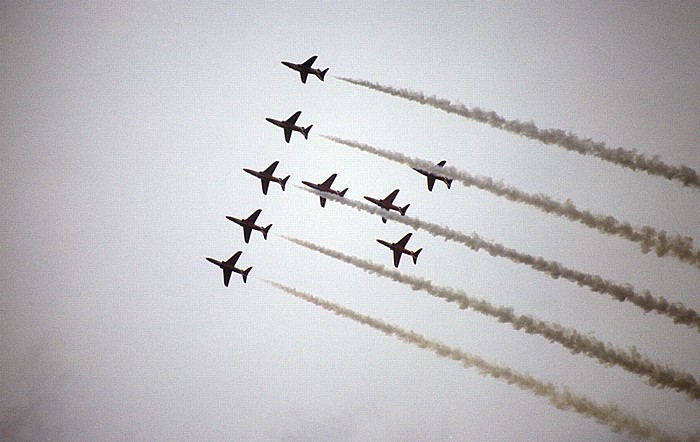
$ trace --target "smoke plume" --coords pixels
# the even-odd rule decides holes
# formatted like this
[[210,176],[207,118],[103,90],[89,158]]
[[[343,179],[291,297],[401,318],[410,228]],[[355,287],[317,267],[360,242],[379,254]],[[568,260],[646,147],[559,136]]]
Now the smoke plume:
[[570,410],[589,418],[595,419],[599,424],[608,426],[615,432],[625,431],[630,435],[637,438],[674,439],[648,420],[640,420],[613,404],[600,405],[585,396],[576,395],[567,388],[559,389],[551,383],[539,380],[526,373],[520,373],[509,368],[486,361],[480,357],[425,337],[412,331],[408,331],[375,318],[358,313],[352,310],[276,282],[265,281],[273,286],[298,298],[321,307],[326,310],[368,326],[406,342],[431,351],[440,357],[460,361],[465,368],[475,367],[481,375],[487,375],[514,385],[523,390],[531,392],[535,395],[547,398],[554,407],[561,410]]
[[476,312],[496,318],[499,322],[508,323],[516,330],[522,330],[529,334],[538,334],[551,342],[555,342],[570,350],[572,354],[581,353],[597,360],[603,364],[614,364],[630,372],[646,377],[648,385],[670,388],[684,393],[689,397],[696,400],[700,399],[700,387],[693,376],[654,362],[642,355],[634,348],[628,350],[618,349],[591,336],[583,335],[575,329],[565,327],[559,324],[542,321],[532,316],[515,314],[512,307],[496,306],[485,300],[472,297],[460,290],[434,285],[430,280],[401,273],[370,261],[352,256],[306,241],[291,237],[282,236],[284,239],[311,250],[355,266],[369,273],[384,277],[409,286],[414,290],[421,290],[449,302],[457,303],[460,309],[470,308]]
[[581,139],[577,135],[558,129],[540,129],[532,122],[522,122],[518,120],[508,120],[492,111],[487,111],[477,107],[470,108],[458,103],[453,103],[446,99],[441,99],[434,96],[425,96],[422,92],[385,86],[364,80],[341,77],[335,77],[343,81],[423,104],[479,122],[484,123],[496,128],[547,144],[553,144],[574,152],[584,155],[591,155],[629,169],[643,171],[651,175],[659,176],[679,182],[688,187],[700,188],[700,178],[695,170],[686,166],[672,166],[664,163],[657,154],[651,158],[632,150],[624,149],[620,147],[614,149],[608,147],[602,142],[595,142],[589,139]]
[[700,250],[693,248],[693,241],[691,237],[667,233],[649,226],[635,227],[626,221],[620,221],[611,216],[598,215],[586,210],[578,209],[568,198],[563,204],[544,194],[529,194],[500,181],[496,181],[489,177],[475,176],[451,166],[437,167],[429,161],[413,158],[403,154],[332,136],[320,135],[325,139],[370,153],[389,160],[457,180],[467,187],[473,186],[509,200],[529,205],[549,214],[553,214],[579,223],[609,235],[615,235],[639,244],[643,253],[649,253],[652,249],[659,258],[668,254],[683,262],[689,263],[700,269]]
[[[604,279],[598,275],[590,274],[568,268],[558,262],[547,260],[540,256],[535,256],[517,251],[501,244],[484,240],[476,234],[467,235],[447,227],[428,222],[414,217],[405,216],[357,201],[332,195],[323,194],[328,199],[364,212],[378,215],[397,222],[464,245],[474,251],[485,250],[492,256],[502,257],[517,263],[526,265],[535,270],[548,274],[554,279],[562,278],[575,283],[583,287],[588,287],[591,291],[609,295],[620,302],[627,301],[642,309],[646,312],[652,311],[672,318],[674,323],[696,328],[700,333],[700,314],[679,302],[671,303],[663,297],[654,297],[649,290],[643,290],[641,294],[636,292],[633,286],[629,284],[620,284]],[[317,195],[322,194],[313,189],[298,188]]]

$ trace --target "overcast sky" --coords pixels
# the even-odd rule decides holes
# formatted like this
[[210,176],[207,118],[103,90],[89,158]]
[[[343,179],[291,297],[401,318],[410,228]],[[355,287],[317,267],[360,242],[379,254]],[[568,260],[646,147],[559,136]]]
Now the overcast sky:
[[[391,267],[391,252],[374,240],[394,241],[413,231],[409,249],[424,248],[416,266],[405,256],[399,270],[542,319],[571,327],[621,348],[633,346],[649,358],[700,378],[700,336],[695,329],[523,266],[329,201],[322,210],[316,197],[297,188],[301,180],[320,182],[337,172],[334,188],[348,188],[347,198],[378,197],[400,188],[396,204],[411,204],[407,214],[634,287],[700,311],[700,270],[673,258],[642,254],[637,244],[455,182],[449,190],[439,181],[429,193],[425,178],[409,168],[324,139],[323,133],[450,165],[601,214],[700,239],[700,190],[511,134],[480,123],[338,80],[335,76],[352,77],[424,92],[548,128],[557,128],[700,171],[700,6],[698,2],[359,2],[302,2],[258,4],[185,2],[4,2],[0,3],[0,437],[4,440],[448,440],[625,440],[629,438],[572,411],[559,411],[544,399],[292,297],[263,281],[273,280],[376,317],[604,403],[610,402],[680,438],[700,436],[700,404],[675,391],[648,386],[642,377],[600,363],[490,318],[290,243],[278,235],[292,236]],[[240,267],[254,266],[246,285],[237,274],[225,289],[221,271],[204,258],[226,259],[241,249]],[[313,125],[308,141],[295,132],[290,143],[264,118],[284,119],[302,109],[298,124]],[[284,192],[274,182],[264,197],[258,181],[241,168],[261,170],[278,159],[277,176],[292,175]],[[313,76],[305,84],[279,61],[301,62],[317,54],[316,68],[331,68],[323,83]],[[273,224],[266,242],[257,231],[245,245],[241,228],[224,217],[246,217],[260,207],[259,224]]]

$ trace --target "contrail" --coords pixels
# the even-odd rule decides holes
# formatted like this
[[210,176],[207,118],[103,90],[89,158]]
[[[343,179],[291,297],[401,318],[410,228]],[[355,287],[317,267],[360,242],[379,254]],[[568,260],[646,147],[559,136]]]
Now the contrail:
[[542,193],[530,194],[499,181],[494,181],[491,177],[475,176],[451,166],[436,167],[434,163],[424,160],[410,157],[398,152],[382,149],[365,144],[332,136],[319,135],[327,140],[361,150],[401,164],[420,169],[460,181],[466,187],[472,186],[484,190],[512,201],[527,204],[549,214],[553,214],[579,223],[609,235],[615,235],[640,244],[641,252],[646,254],[652,250],[660,257],[670,254],[680,261],[688,263],[700,268],[700,250],[694,249],[692,237],[667,233],[649,226],[635,227],[626,221],[620,221],[611,216],[598,215],[586,210],[578,209],[568,198],[563,204]]
[[496,128],[547,144],[555,144],[565,149],[584,155],[591,155],[620,166],[677,181],[688,187],[700,188],[700,178],[695,170],[687,166],[672,166],[665,163],[656,155],[650,158],[633,150],[624,149],[620,147],[615,149],[607,147],[604,142],[595,142],[589,139],[581,139],[577,135],[558,129],[540,129],[532,122],[522,122],[518,120],[508,120],[492,111],[487,111],[477,107],[470,108],[459,103],[453,103],[446,99],[441,99],[434,96],[426,96],[421,92],[402,88],[398,89],[359,79],[335,77],[343,81],[423,104],[479,122],[484,123]]
[[633,437],[642,438],[653,438],[663,440],[673,440],[674,438],[664,432],[649,420],[640,420],[634,416],[623,411],[619,406],[612,404],[600,405],[585,396],[575,395],[566,387],[559,389],[551,383],[539,380],[526,373],[520,373],[509,368],[486,361],[480,357],[446,345],[438,341],[432,340],[412,331],[408,331],[370,316],[364,315],[347,308],[273,281],[266,281],[267,283],[289,294],[341,316],[345,317],[378,330],[389,336],[394,336],[400,340],[431,351],[440,357],[460,361],[465,368],[475,367],[481,375],[487,375],[514,385],[523,390],[529,391],[538,396],[546,397],[553,406],[560,410],[572,410],[586,417],[595,419],[599,424],[608,426],[615,432],[625,431]]
[[384,277],[409,286],[414,290],[421,290],[446,301],[459,304],[460,309],[470,308],[477,312],[496,318],[499,322],[508,323],[516,330],[522,329],[529,334],[539,334],[549,341],[558,343],[568,349],[573,354],[581,353],[596,359],[603,364],[614,364],[632,373],[647,377],[647,384],[661,388],[665,387],[684,393],[689,397],[696,400],[700,399],[700,387],[693,376],[654,362],[639,353],[634,347],[630,350],[618,349],[591,336],[583,335],[575,329],[565,327],[556,323],[546,322],[529,315],[516,315],[512,307],[496,306],[485,300],[472,297],[460,290],[434,285],[431,281],[392,270],[370,261],[348,255],[310,242],[282,235],[284,239],[311,250],[355,266],[369,273]]
[[[629,284],[620,284],[604,279],[600,276],[586,273],[568,268],[558,262],[547,260],[540,256],[535,256],[517,251],[501,244],[485,240],[475,234],[467,235],[449,228],[408,216],[402,216],[362,202],[334,195],[328,195],[324,193],[325,198],[367,213],[379,215],[383,217],[414,228],[423,230],[433,235],[462,244],[475,251],[482,249],[486,250],[490,255],[506,258],[514,262],[527,265],[535,270],[549,274],[554,279],[562,278],[588,288],[594,292],[607,294],[619,301],[628,301],[647,312],[651,311],[668,316],[677,324],[684,324],[690,327],[695,327],[700,333],[700,314],[679,302],[670,303],[663,297],[654,297],[649,290],[643,290],[641,294],[636,292],[633,286]],[[321,192],[296,186],[301,189],[320,196]]]

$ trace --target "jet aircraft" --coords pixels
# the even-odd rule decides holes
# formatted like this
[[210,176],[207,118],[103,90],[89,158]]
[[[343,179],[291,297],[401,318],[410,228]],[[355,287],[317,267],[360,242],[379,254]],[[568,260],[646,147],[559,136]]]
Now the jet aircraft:
[[234,272],[242,275],[243,281],[245,284],[247,281],[248,274],[252,268],[252,266],[244,270],[239,268],[235,267],[236,262],[242,253],[242,251],[238,251],[226,261],[222,262],[212,258],[206,257],[208,261],[220,267],[223,271],[224,284],[227,288],[233,271]]
[[403,238],[398,241],[394,243],[390,243],[381,239],[377,239],[377,242],[389,248],[393,251],[394,262],[394,266],[398,269],[399,264],[402,254],[407,254],[412,256],[414,264],[416,264],[418,256],[422,250],[422,247],[412,252],[406,248],[408,242],[412,235],[412,233],[407,233]]
[[313,125],[309,125],[309,126],[305,128],[301,126],[297,126],[296,123],[297,120],[301,114],[301,111],[298,111],[286,120],[282,121],[271,118],[266,118],[267,121],[275,125],[284,129],[284,134],[286,142],[289,143],[291,138],[292,132],[295,131],[299,132],[308,140],[308,134]]
[[271,224],[265,227],[254,224],[260,214],[262,209],[258,209],[246,219],[240,219],[230,216],[226,216],[227,219],[238,224],[243,227],[244,231],[244,239],[246,243],[248,243],[251,235],[252,230],[257,230],[262,232],[263,236],[266,240],[269,229],[273,226]]
[[[388,211],[393,210],[397,211],[403,216],[405,215],[406,211],[411,204],[407,204],[406,206],[402,207],[394,205],[393,202],[399,192],[399,189],[395,189],[394,191],[390,193],[387,197],[381,200],[373,198],[374,197],[364,196],[365,199],[371,202]],[[387,222],[386,218],[382,216],[382,220],[385,224]]]
[[[302,181],[302,183],[314,189],[319,191],[337,195],[341,197],[345,197],[344,196],[348,189],[348,187],[341,191],[338,191],[331,189],[331,186],[337,175],[338,174],[333,174],[322,183],[317,183],[317,184],[306,181]],[[321,196],[320,201],[321,207],[325,207],[326,200],[327,199]]]
[[313,68],[311,67],[317,58],[317,56],[312,56],[307,60],[303,63],[299,64],[285,61],[280,62],[284,65],[300,73],[302,83],[306,83],[307,78],[308,74],[312,74],[318,77],[322,81],[324,81],[324,77],[329,69],[327,68],[324,70]]
[[[429,191],[432,191],[436,180],[442,181],[446,183],[448,189],[449,189],[453,180],[442,176],[433,174],[420,169],[412,168],[423,175],[427,176],[427,182]],[[437,164],[438,167],[443,167],[446,163],[445,159]]]
[[275,161],[263,171],[256,171],[249,169],[244,168],[243,170],[248,173],[260,179],[261,181],[263,194],[266,195],[269,187],[270,182],[276,182],[280,184],[283,191],[285,190],[285,186],[287,181],[290,177],[289,175],[284,178],[273,177],[273,173],[279,162],[280,161]]

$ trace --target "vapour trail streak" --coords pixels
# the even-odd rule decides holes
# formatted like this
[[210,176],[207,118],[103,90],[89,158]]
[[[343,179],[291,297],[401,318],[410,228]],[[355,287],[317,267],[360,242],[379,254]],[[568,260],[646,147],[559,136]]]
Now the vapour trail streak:
[[534,256],[506,247],[501,244],[487,241],[475,234],[467,235],[449,228],[408,216],[402,216],[394,212],[390,212],[364,203],[335,195],[322,193],[297,186],[303,190],[364,212],[381,216],[414,228],[423,230],[433,235],[462,244],[475,251],[482,249],[486,250],[490,255],[506,258],[514,262],[527,265],[535,270],[549,274],[554,279],[563,278],[579,285],[587,287],[594,292],[607,294],[619,301],[628,301],[647,312],[651,311],[668,316],[677,324],[684,324],[690,327],[695,327],[696,331],[700,332],[700,314],[679,302],[670,303],[663,297],[656,298],[647,290],[643,290],[641,295],[629,284],[619,284],[604,279],[598,275],[594,275],[568,268],[556,261],[549,261],[540,256]]
[[458,103],[453,103],[446,99],[441,99],[434,96],[426,96],[421,92],[402,88],[398,89],[359,79],[354,79],[342,77],[334,77],[346,82],[423,104],[479,122],[484,123],[496,128],[547,144],[555,144],[565,149],[584,155],[591,155],[620,166],[677,181],[688,187],[700,188],[700,178],[695,170],[687,166],[672,166],[665,163],[657,156],[650,158],[633,150],[629,150],[619,147],[615,149],[607,147],[604,142],[595,142],[589,139],[581,139],[577,135],[558,129],[541,129],[531,122],[522,122],[518,120],[508,120],[492,111],[487,111],[477,107],[470,108]]
[[332,136],[320,135],[322,137],[333,142],[355,148],[410,167],[417,168],[459,181],[466,187],[472,186],[505,198],[511,201],[527,204],[549,214],[553,214],[579,223],[609,235],[615,235],[639,244],[643,254],[652,250],[660,257],[670,254],[680,261],[688,263],[700,268],[700,250],[693,249],[693,239],[675,234],[668,235],[665,231],[648,226],[634,227],[627,221],[620,221],[611,216],[598,215],[586,210],[580,210],[569,200],[561,203],[544,194],[530,194],[499,181],[494,181],[491,177],[475,176],[449,165],[441,168],[428,161],[410,157],[401,153],[378,148],[357,142]]
[[526,373],[520,373],[509,368],[486,361],[480,357],[446,345],[438,341],[432,340],[412,331],[408,331],[367,315],[363,315],[347,308],[273,281],[266,280],[267,283],[289,294],[334,313],[371,327],[397,339],[430,350],[438,356],[460,361],[465,368],[475,367],[481,375],[487,375],[514,385],[523,390],[529,391],[538,396],[546,397],[553,406],[561,410],[572,410],[586,417],[595,419],[599,424],[608,426],[616,433],[624,430],[633,437],[672,440],[673,438],[665,433],[649,420],[642,421],[613,404],[600,405],[585,396],[574,395],[566,386],[561,390],[551,383],[539,380]]
[[460,290],[434,285],[430,280],[401,273],[370,261],[345,254],[310,242],[282,235],[282,238],[301,246],[357,267],[369,273],[384,277],[409,286],[414,290],[422,290],[435,297],[459,304],[460,309],[470,308],[479,313],[496,318],[499,322],[510,323],[515,330],[523,330],[529,334],[538,334],[551,342],[555,342],[570,350],[572,354],[581,353],[597,360],[603,364],[614,364],[632,373],[647,377],[647,384],[660,388],[665,387],[684,393],[692,399],[700,399],[700,387],[693,376],[654,362],[642,355],[634,348],[628,351],[614,347],[591,336],[583,335],[574,329],[565,327],[557,323],[546,322],[529,315],[516,315],[512,307],[496,306],[485,300],[472,297]]

